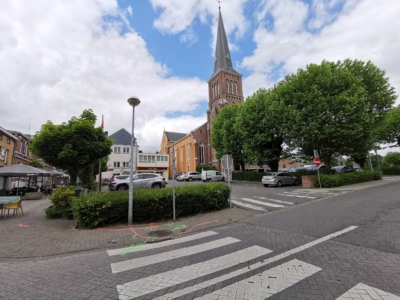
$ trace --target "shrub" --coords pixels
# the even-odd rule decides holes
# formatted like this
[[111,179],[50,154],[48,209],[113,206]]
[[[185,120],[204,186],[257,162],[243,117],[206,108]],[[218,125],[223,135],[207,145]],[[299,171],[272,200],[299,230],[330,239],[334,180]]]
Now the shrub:
[[61,207],[56,207],[52,205],[46,209],[45,210],[46,217],[50,219],[53,219],[67,217],[69,213],[65,208]]
[[400,166],[384,167],[382,165],[381,170],[384,176],[385,175],[400,175]]
[[[82,195],[73,199],[72,206],[73,214],[78,223],[89,228],[94,228],[98,226],[127,220],[128,216],[128,201],[129,195],[127,191],[122,192],[102,193],[91,193],[87,195]],[[210,183],[202,185],[189,185],[176,187],[176,217],[188,215],[215,210],[220,210],[225,208],[229,205],[228,201],[230,193],[229,187],[221,183]],[[138,222],[148,222],[152,221],[172,218],[173,214],[172,203],[172,188],[166,188],[164,189],[135,189],[133,195],[133,219]]]
[[202,170],[206,171],[209,170],[216,170],[215,166],[197,165],[199,166],[196,166],[196,172],[201,173],[202,173]]
[[[321,180],[321,188],[329,188],[343,186],[363,182],[375,180],[381,180],[381,173],[376,171],[375,172],[365,171],[360,172],[342,173],[338,173],[330,175],[321,174],[320,178]],[[314,183],[316,187],[319,187],[319,183],[318,181]]]
[[61,187],[53,189],[52,196],[51,194],[50,200],[53,205],[53,206],[58,207],[69,208],[71,207],[72,199],[75,195],[75,188],[74,186],[70,186],[68,187]]

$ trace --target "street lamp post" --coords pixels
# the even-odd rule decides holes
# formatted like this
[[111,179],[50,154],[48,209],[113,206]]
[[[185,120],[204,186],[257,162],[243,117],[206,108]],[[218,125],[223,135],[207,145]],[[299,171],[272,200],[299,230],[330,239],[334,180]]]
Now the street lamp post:
[[135,141],[134,134],[134,121],[135,107],[139,105],[140,101],[138,97],[134,96],[132,96],[127,100],[129,104],[130,105],[131,105],[133,109],[132,114],[132,130],[131,139],[130,160],[130,176],[129,187],[129,191],[128,222],[128,226],[132,226],[133,204],[133,151]]

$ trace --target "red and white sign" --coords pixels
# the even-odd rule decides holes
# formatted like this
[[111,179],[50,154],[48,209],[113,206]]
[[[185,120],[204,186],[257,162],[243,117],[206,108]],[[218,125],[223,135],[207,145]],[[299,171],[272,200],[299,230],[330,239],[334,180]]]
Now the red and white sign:
[[318,167],[320,166],[320,160],[317,156],[314,160],[314,164]]

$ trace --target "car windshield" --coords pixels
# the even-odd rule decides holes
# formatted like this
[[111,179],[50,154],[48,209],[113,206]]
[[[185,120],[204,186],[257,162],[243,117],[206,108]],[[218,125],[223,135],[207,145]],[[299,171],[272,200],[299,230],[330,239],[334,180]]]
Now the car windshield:
[[267,173],[266,176],[275,176],[277,174],[275,173]]

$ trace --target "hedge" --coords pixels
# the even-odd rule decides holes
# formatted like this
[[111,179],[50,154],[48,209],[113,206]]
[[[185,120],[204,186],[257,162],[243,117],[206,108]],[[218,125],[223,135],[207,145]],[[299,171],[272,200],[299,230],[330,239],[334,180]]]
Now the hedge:
[[[370,181],[375,180],[380,180],[382,177],[380,172],[376,171],[373,172],[369,171],[363,171],[359,172],[343,173],[338,173],[330,175],[321,174],[320,178],[321,180],[321,188],[329,188],[343,186],[357,183]],[[315,187],[319,187],[318,179],[315,183]]]
[[382,170],[383,175],[400,175],[400,166],[393,166],[391,167],[381,167],[381,172]]
[[[72,202],[72,210],[75,218],[79,224],[89,228],[94,228],[98,226],[127,220],[128,216],[128,207],[129,191],[122,191],[120,192],[114,192],[92,193],[74,198]],[[208,184],[180,186],[176,188],[176,217],[223,209],[229,206],[228,200],[230,195],[229,187],[225,184],[219,183],[210,183]],[[172,188],[166,188],[164,189],[135,189],[133,195],[133,220],[136,222],[149,222],[159,220],[171,219],[173,217],[172,204]]]
[[71,213],[71,206],[72,200],[75,195],[75,186],[71,186],[67,187],[59,187],[54,189],[50,198],[51,204],[53,205],[44,210],[47,218],[68,218],[72,217]]
[[[263,176],[270,172],[266,172],[268,173],[262,172],[233,172],[232,174],[232,178],[233,180],[244,181],[252,181],[261,182]],[[304,175],[317,175],[317,171],[307,170],[300,170],[296,172],[287,172],[291,175],[295,177],[299,180],[299,183],[301,183],[301,176]],[[334,170],[329,170],[321,169],[320,172],[322,174],[333,174],[337,172]]]

